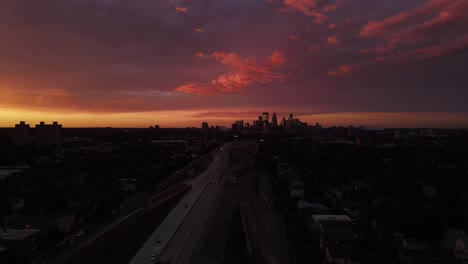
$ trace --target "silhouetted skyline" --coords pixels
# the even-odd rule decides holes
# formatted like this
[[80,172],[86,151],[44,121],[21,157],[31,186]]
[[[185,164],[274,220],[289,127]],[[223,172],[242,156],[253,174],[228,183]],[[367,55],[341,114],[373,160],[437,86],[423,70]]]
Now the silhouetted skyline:
[[265,111],[280,113],[294,112],[308,123],[319,122],[325,125],[363,125],[385,127],[468,127],[467,83],[468,41],[467,19],[468,5],[467,0],[397,0],[393,1],[357,0],[344,1],[286,0],[191,1],[177,0],[151,1],[104,1],[84,2],[49,0],[45,1],[1,1],[0,6],[0,58],[0,92],[0,127],[9,127],[19,120],[35,123],[41,120],[60,120],[67,127],[105,126],[122,127],[146,127],[156,123],[164,127],[197,126],[202,121],[227,125],[238,119],[247,119],[253,113]]

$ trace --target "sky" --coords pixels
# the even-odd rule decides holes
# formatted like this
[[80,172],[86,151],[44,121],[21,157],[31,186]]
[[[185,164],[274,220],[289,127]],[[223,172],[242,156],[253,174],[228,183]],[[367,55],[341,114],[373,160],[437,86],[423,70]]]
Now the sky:
[[145,127],[158,124],[162,127],[200,126],[202,121],[208,121],[210,125],[228,125],[237,119],[253,120],[264,111],[284,116],[291,112],[304,121],[326,125],[360,125],[380,127],[468,127],[468,0],[158,0],[0,0],[0,127],[11,127],[21,119],[30,123],[59,121],[66,127],[112,126],[117,127]]

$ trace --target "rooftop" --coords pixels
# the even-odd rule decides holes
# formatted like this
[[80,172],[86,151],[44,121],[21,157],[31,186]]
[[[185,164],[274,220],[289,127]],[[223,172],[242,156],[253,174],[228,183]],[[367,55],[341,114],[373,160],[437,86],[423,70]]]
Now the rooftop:
[[300,188],[304,188],[305,185],[303,181],[296,180],[292,180],[291,182],[290,180],[289,186],[291,187]]
[[16,173],[19,173],[23,171],[21,170],[6,170],[0,169],[0,179],[5,179]]
[[37,229],[25,229],[21,230],[15,229],[7,229],[6,232],[7,230],[6,234],[3,230],[0,230],[0,239],[5,240],[21,240],[26,238],[39,232],[41,230]]
[[346,221],[351,222],[351,220],[349,216],[345,215],[317,215],[313,214],[315,215],[311,215],[314,220],[319,222],[324,221]]

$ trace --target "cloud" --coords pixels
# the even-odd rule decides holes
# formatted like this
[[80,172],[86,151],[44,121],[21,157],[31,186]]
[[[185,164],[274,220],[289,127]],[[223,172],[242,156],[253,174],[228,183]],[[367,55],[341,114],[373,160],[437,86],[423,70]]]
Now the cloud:
[[254,119],[260,114],[259,110],[253,110],[247,109],[249,110],[235,111],[230,110],[220,111],[210,111],[198,112],[194,113],[190,116],[200,118],[218,118],[239,119],[244,119],[248,122],[249,119]]
[[380,55],[362,63],[340,65],[335,69],[328,72],[329,76],[345,75],[370,65],[379,64],[403,64],[416,62],[438,57],[450,56],[451,55],[468,51],[468,34],[445,44],[435,45],[418,48],[395,52],[387,55]]
[[269,56],[270,62],[271,60],[272,65],[278,66],[286,63],[286,60],[283,53],[279,51],[275,51]]
[[382,45],[378,45],[371,48],[365,48],[360,50],[361,53],[368,54],[383,54],[388,53],[394,50],[395,49],[395,45],[393,44],[384,44]]
[[[378,111],[385,107],[389,109],[447,110],[468,111],[468,107],[461,100],[468,95],[466,73],[468,52],[462,53],[439,60],[429,60],[406,67],[386,67],[391,64],[403,63],[420,60],[432,54],[441,54],[441,50],[433,49],[431,53],[425,47],[447,45],[457,35],[467,34],[465,1],[450,0],[423,15],[413,17],[391,26],[385,33],[370,32],[367,36],[358,36],[368,20],[380,22],[401,12],[409,14],[433,0],[394,1],[358,0],[337,1],[333,0],[316,0],[315,5],[301,6],[299,1],[274,0],[270,2],[245,0],[188,1],[184,0],[148,1],[101,0],[97,1],[44,0],[40,1],[0,1],[0,89],[1,93],[0,106],[21,109],[50,109],[50,111],[127,112],[193,109],[218,109],[252,107],[266,108],[270,105],[309,109],[324,104],[330,109]],[[237,59],[214,58],[212,51],[236,51]],[[357,74],[350,78],[327,78],[328,69],[336,76],[371,70],[374,74]],[[379,91],[368,100],[356,98],[363,90]],[[230,93],[219,96],[191,96],[174,90],[178,86],[182,92],[211,94]],[[328,36],[336,36],[343,46],[335,46],[327,42]],[[415,103],[407,98],[417,98],[422,93],[438,98],[432,102],[426,95]],[[293,34],[300,36],[300,41],[293,41],[288,38]],[[355,22],[340,26],[348,18],[353,18]],[[314,24],[316,18],[323,18],[323,25]],[[187,12],[176,11],[176,7],[188,8]],[[326,7],[338,3],[338,9]],[[335,29],[326,29],[331,24],[337,25]],[[282,7],[288,14],[277,12]],[[284,52],[273,53],[277,48]]]
[[331,4],[324,6],[322,9],[323,12],[328,13],[326,12],[331,12],[337,10],[338,6],[337,4]]
[[331,37],[327,37],[327,43],[331,45],[342,45],[342,43],[340,39],[336,36],[329,36]]
[[314,44],[310,45],[307,49],[310,53],[311,52],[317,53],[320,52],[321,48],[321,46],[319,45]]
[[466,26],[466,20],[468,17],[468,1],[464,0],[459,1],[453,1],[453,3],[438,13],[438,15],[421,23],[410,25],[400,32],[395,33],[390,35],[390,41],[393,43],[414,43],[422,41],[428,38],[432,38],[435,34],[435,33],[441,29],[449,28],[458,29],[455,25],[459,24],[460,28]]
[[251,58],[241,59],[237,53],[215,52],[210,56],[223,64],[234,68],[234,71],[221,75],[207,83],[191,83],[180,86],[175,89],[177,92],[200,95],[209,95],[221,93],[234,93],[242,91],[254,83],[263,84],[277,82],[281,82],[286,80],[287,75],[273,71],[273,67],[279,66],[285,63],[286,61],[283,54],[279,51],[275,51],[264,62],[259,62],[255,59]]
[[431,0],[423,6],[406,12],[402,12],[379,21],[373,20],[368,22],[361,30],[359,35],[362,37],[371,37],[382,36],[386,34],[390,33],[397,28],[409,22],[419,19],[421,19],[435,11],[439,9],[450,5],[458,1],[456,0]]
[[288,37],[292,40],[296,40],[300,39],[300,36],[298,35],[290,35],[290,37]]
[[283,0],[284,7],[278,10],[281,12],[300,12],[307,16],[314,17],[314,24],[320,24],[329,19],[324,13],[335,11],[337,8],[337,4],[331,4],[323,5],[323,1],[311,0]]
[[184,7],[175,7],[175,11],[180,12],[187,12],[188,10],[188,8]]
[[372,62],[387,62],[400,64],[401,63],[405,63],[424,60],[437,57],[447,56],[458,53],[463,52],[468,50],[468,35],[465,36],[445,44],[429,46],[409,50],[405,51],[401,51],[393,54],[382,56],[377,57],[372,60]]
[[342,65],[338,65],[334,70],[328,72],[328,76],[332,76],[343,75],[348,74],[356,70],[361,65],[343,64]]
[[199,58],[204,58],[205,56],[206,55],[202,52],[198,52],[194,54],[194,57]]
[[336,29],[344,26],[345,25],[349,24],[349,23],[353,22],[353,19],[349,18],[347,19],[346,19],[337,23],[333,23],[329,24],[327,28],[330,29]]

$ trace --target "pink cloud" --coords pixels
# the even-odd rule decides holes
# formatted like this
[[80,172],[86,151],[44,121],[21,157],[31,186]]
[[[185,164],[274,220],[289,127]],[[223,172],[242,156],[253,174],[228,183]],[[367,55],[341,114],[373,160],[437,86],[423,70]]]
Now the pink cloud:
[[221,93],[233,93],[242,91],[251,85],[257,83],[263,84],[275,82],[281,82],[286,80],[286,74],[278,73],[273,71],[273,67],[283,65],[286,61],[283,54],[279,51],[275,51],[265,60],[263,62],[259,62],[255,59],[249,58],[241,59],[237,53],[215,52],[210,56],[223,64],[235,68],[231,72],[221,75],[207,83],[191,83],[177,87],[175,90],[179,92],[191,94],[204,95],[209,95]]
[[180,12],[187,12],[188,10],[188,8],[184,7],[177,7],[176,6],[175,11]]
[[289,39],[290,38],[292,40],[297,40],[301,37],[300,36],[296,35],[290,35]]
[[395,45],[393,44],[385,44],[383,45],[378,45],[372,48],[369,48],[361,49],[360,52],[366,54],[383,54],[388,53],[394,50],[395,49]]
[[313,44],[311,45],[306,49],[310,52],[312,52],[316,53],[320,52],[321,48],[320,45]]
[[269,57],[270,60],[273,65],[278,66],[283,64],[286,63],[286,60],[283,53],[279,51],[274,51]]
[[347,19],[346,19],[338,23],[333,23],[329,24],[327,28],[330,29],[334,29],[339,28],[346,25],[347,24],[351,23],[354,20],[350,18],[349,18]]
[[194,54],[194,57],[199,58],[204,58],[205,56],[206,55],[202,52],[198,52]]
[[343,65],[338,65],[336,69],[333,70],[328,72],[328,76],[332,76],[343,75],[348,74],[356,70],[361,65],[345,64],[341,64]]
[[448,27],[454,24],[461,22],[464,18],[468,17],[468,1],[464,0],[460,1],[453,1],[453,4],[449,6],[440,12],[439,12],[437,16],[433,18],[417,24],[409,26],[406,29],[399,33],[392,34],[390,40],[394,43],[413,43],[425,40],[428,36],[432,34],[437,30]]
[[329,12],[335,11],[338,7],[338,5],[336,4],[331,4],[324,6],[322,9],[322,11],[326,13]]
[[380,62],[398,63],[397,64],[424,60],[432,58],[446,56],[454,54],[468,50],[468,35],[457,39],[449,43],[442,45],[436,45],[404,51],[398,52],[394,54],[386,55],[377,57],[372,60],[371,63]]
[[320,24],[327,20],[328,20],[328,16],[322,12],[330,12],[336,9],[336,4],[330,4],[323,7],[320,7],[318,2],[315,0],[283,0],[285,7],[278,11],[285,12],[300,12],[307,16],[314,17],[314,24]]
[[403,64],[425,60],[433,58],[447,56],[463,52],[468,50],[468,34],[462,37],[443,45],[436,45],[396,52],[391,54],[384,55],[380,55],[370,60],[368,60],[362,63],[352,64],[340,65],[335,69],[328,72],[329,76],[343,75],[348,74],[369,65],[380,64]]
[[393,16],[384,19],[379,21],[370,21],[361,29],[360,36],[363,37],[369,37],[384,36],[385,34],[392,33],[394,29],[414,20],[423,18],[435,11],[439,9],[450,5],[458,1],[456,0],[431,0],[425,5],[419,8],[414,9],[407,12],[402,12]]
[[204,32],[204,30],[200,28],[194,28],[195,31],[200,32]]
[[338,37],[336,36],[331,36],[327,38],[327,43],[331,45],[341,45],[342,43]]

